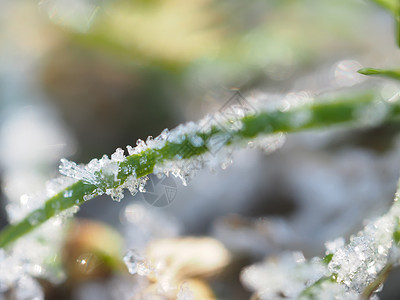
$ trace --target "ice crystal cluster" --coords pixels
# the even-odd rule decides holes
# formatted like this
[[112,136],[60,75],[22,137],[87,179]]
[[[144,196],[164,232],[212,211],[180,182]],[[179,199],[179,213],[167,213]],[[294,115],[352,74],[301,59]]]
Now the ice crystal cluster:
[[[397,245],[392,241],[400,213],[399,194],[397,191],[395,201],[388,213],[379,218],[368,222],[364,229],[357,234],[351,237],[348,244],[341,238],[325,244],[327,257],[323,260],[314,258],[307,262],[301,254],[296,253],[282,255],[275,260],[269,260],[263,263],[246,268],[242,274],[242,282],[249,288],[256,293],[260,299],[313,299],[316,295],[320,299],[357,299],[366,292],[368,286],[376,282],[381,274],[385,267],[398,265],[399,257]],[[379,299],[374,294],[373,299]],[[377,287],[381,284],[378,282]]]
[[331,261],[328,266],[330,271],[336,275],[337,281],[345,285],[350,290],[361,294],[367,286],[375,280],[379,272],[389,263],[394,263],[399,259],[390,255],[393,242],[393,235],[396,217],[400,215],[400,210],[399,205],[394,205],[392,209],[387,214],[373,222],[367,224],[364,230],[356,235],[351,237],[348,245],[339,248],[335,251]]
[[[241,119],[255,113],[255,109],[241,99],[238,103],[234,103],[215,114],[207,116],[198,122],[191,122],[181,125],[170,131],[166,128],[157,138],[148,137],[146,141],[138,140],[135,147],[127,146],[129,156],[138,155],[139,163],[134,167],[128,163],[124,151],[119,147],[110,159],[106,154],[100,159],[93,159],[86,165],[79,165],[66,159],[61,159],[60,173],[76,180],[81,180],[85,183],[97,187],[93,193],[85,195],[84,199],[88,200],[98,195],[106,194],[111,196],[113,200],[120,201],[124,196],[123,191],[126,187],[134,196],[138,191],[145,192],[146,176],[137,176],[138,168],[147,171],[151,171],[159,177],[172,175],[180,179],[185,186],[200,168],[208,167],[212,172],[219,168],[226,169],[232,162],[232,153],[236,145],[261,148],[268,153],[273,152],[284,144],[286,136],[282,133],[262,135],[248,141],[236,136],[243,126]],[[175,145],[175,153],[171,158],[169,153],[164,153],[166,145]],[[151,160],[151,154],[156,154],[156,159]],[[122,175],[129,175],[126,179],[122,179]]]
[[98,195],[106,194],[111,196],[113,200],[120,201],[123,197],[122,191],[123,187],[129,188],[133,195],[136,193],[138,189],[142,190],[145,181],[136,180],[134,172],[131,174],[132,180],[128,180],[124,186],[118,177],[120,170],[119,163],[126,160],[123,149],[118,148],[111,156],[111,160],[106,154],[100,159],[93,159],[86,165],[78,165],[75,163],[61,158],[61,164],[59,169],[61,174],[68,176],[77,180],[81,180],[85,183],[96,186],[96,190],[92,194],[85,195],[84,200],[88,200]]

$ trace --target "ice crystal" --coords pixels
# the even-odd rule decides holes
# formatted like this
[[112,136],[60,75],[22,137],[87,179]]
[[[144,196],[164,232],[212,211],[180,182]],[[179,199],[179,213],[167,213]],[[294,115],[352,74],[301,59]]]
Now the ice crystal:
[[[121,181],[118,177],[120,170],[119,164],[127,159],[126,158],[122,149],[118,148],[111,156],[111,160],[106,154],[100,159],[93,159],[86,165],[79,165],[66,159],[61,159],[61,164],[59,168],[61,174],[96,186],[95,192],[84,196],[84,200],[88,200],[98,195],[105,194],[110,195],[114,201],[119,201],[123,198],[123,194],[121,185]],[[132,179],[125,184],[128,186]]]
[[326,255],[332,254],[336,252],[345,245],[345,241],[343,237],[341,237],[332,241],[328,241],[325,243],[326,251]]
[[150,276],[154,275],[155,271],[154,267],[151,264],[151,263],[146,260],[143,255],[141,255],[138,251],[131,249],[125,255],[123,259],[125,264],[127,267],[130,274],[137,274],[141,276]]
[[260,149],[265,153],[267,154],[271,153],[275,151],[283,146],[286,140],[286,135],[283,133],[278,133],[273,135],[261,136],[256,138],[252,141],[252,145],[254,148],[254,146]]

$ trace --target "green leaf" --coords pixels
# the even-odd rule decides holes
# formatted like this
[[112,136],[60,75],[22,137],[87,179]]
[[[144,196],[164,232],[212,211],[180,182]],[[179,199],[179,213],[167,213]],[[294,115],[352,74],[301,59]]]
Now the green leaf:
[[358,73],[365,75],[378,75],[394,79],[399,80],[400,80],[400,69],[387,69],[389,70],[382,69],[368,68],[364,68],[359,70],[358,69]]

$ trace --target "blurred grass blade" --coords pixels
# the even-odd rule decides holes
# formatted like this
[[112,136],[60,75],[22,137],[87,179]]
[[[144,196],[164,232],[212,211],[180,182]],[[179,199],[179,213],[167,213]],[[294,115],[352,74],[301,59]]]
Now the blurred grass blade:
[[364,68],[359,70],[358,69],[358,73],[365,75],[378,75],[394,79],[399,80],[400,80],[400,69],[382,69],[368,68]]
[[400,5],[399,4],[399,0],[371,0],[371,1],[384,8],[390,11],[396,16],[398,15],[398,9]]
[[397,44],[399,48],[400,46],[400,0],[396,0],[398,1],[397,5],[396,14],[395,13],[396,19],[396,32]]
[[391,12],[392,12],[395,17],[396,23],[396,38],[397,44],[400,48],[400,0],[370,0],[373,2],[387,10]]

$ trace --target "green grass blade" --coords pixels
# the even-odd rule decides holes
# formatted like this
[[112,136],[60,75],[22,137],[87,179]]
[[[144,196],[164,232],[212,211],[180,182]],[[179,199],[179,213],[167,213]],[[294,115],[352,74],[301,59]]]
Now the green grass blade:
[[[329,126],[351,123],[356,124],[360,123],[360,111],[368,111],[375,115],[376,99],[374,92],[366,92],[345,97],[339,97],[333,100],[320,101],[287,111],[276,110],[272,111],[262,111],[254,115],[246,116],[241,119],[243,125],[241,129],[233,133],[233,140],[238,141],[251,139],[261,134],[270,134],[284,132],[290,133],[310,129],[317,129]],[[19,238],[30,232],[55,215],[71,207],[84,203],[84,196],[90,195],[96,192],[97,186],[81,181],[77,181],[46,201],[43,206],[35,210],[18,223],[10,225],[0,232],[0,248],[4,248]],[[167,141],[163,147],[159,149],[148,148],[139,153],[128,156],[125,161],[119,163],[118,184],[123,184],[134,170],[138,179],[153,172],[154,165],[170,160],[175,160],[178,156],[185,159],[198,156],[209,150],[204,146],[194,147],[190,145],[194,151],[185,152],[185,144],[189,143],[189,139],[183,133],[180,144]],[[400,102],[381,102],[386,106],[384,115],[378,122],[391,120],[400,116]],[[220,127],[214,126],[206,133],[197,133],[203,140],[207,140],[222,133],[227,133]],[[300,124],[297,120],[303,120]],[[307,118],[303,119],[306,114]]]
[[377,75],[387,77],[393,79],[400,80],[400,69],[382,69],[368,68],[364,68],[359,70],[358,69],[358,73],[365,75],[370,75],[374,76]]

